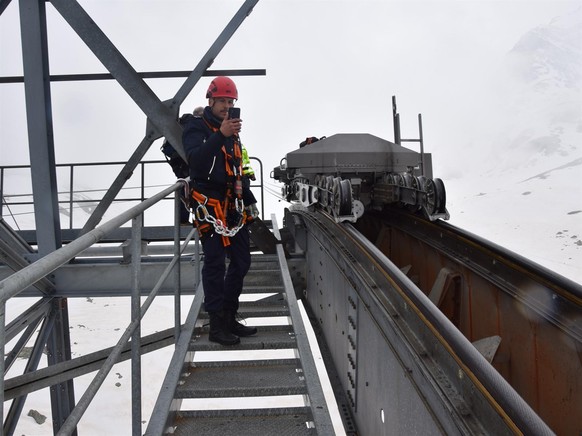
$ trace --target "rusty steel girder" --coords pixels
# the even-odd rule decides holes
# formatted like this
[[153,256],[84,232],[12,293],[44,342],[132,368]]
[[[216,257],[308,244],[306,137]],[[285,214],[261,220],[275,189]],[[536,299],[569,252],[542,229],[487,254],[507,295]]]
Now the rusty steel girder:
[[432,223],[397,209],[387,209],[384,213],[368,214],[357,223],[357,228],[381,250],[395,265],[406,271],[407,275],[469,341],[477,345],[486,342],[495,343],[488,356],[490,363],[556,434],[579,434],[582,430],[582,415],[579,408],[582,402],[582,293],[581,286],[497,245],[441,221]]

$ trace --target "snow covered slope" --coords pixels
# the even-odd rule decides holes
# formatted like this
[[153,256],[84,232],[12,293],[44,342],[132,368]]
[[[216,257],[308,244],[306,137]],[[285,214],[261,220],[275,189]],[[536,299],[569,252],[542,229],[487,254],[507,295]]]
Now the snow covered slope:
[[483,91],[491,94],[480,107],[476,131],[482,133],[470,143],[466,152],[459,155],[464,160],[463,171],[449,172],[451,178],[445,178],[452,224],[470,231],[519,253],[577,282],[582,284],[582,147],[582,9],[578,9],[575,13],[555,19],[526,33],[506,55],[502,64],[490,82],[497,88]]

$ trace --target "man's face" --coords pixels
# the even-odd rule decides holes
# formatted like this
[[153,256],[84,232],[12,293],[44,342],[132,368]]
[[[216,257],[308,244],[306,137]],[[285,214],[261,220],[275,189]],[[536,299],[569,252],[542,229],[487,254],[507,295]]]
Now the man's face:
[[234,105],[234,99],[228,98],[209,98],[209,104],[211,108],[213,115],[217,117],[218,119],[223,120],[227,117],[228,109]]

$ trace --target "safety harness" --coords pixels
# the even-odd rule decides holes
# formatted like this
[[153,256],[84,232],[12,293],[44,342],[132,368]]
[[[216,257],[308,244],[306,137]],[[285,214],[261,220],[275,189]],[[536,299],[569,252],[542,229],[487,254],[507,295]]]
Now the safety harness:
[[[191,196],[198,204],[194,210],[195,222],[202,236],[213,227],[215,232],[222,236],[222,240],[225,247],[230,245],[229,238],[234,236],[243,227],[247,220],[243,198],[242,175],[242,160],[240,140],[235,134],[233,149],[234,156],[228,153],[224,144],[221,149],[224,155],[225,165],[225,169],[227,176],[226,190],[225,197],[222,202],[218,199],[209,197],[192,187]],[[207,120],[204,120],[207,125],[214,133],[220,129],[209,124]],[[214,216],[209,212],[207,206],[212,208]]]

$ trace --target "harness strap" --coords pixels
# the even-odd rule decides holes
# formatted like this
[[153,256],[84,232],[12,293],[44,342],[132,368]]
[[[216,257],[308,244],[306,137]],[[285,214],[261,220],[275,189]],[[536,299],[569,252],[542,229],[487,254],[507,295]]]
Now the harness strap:
[[[230,237],[234,236],[244,225],[247,221],[247,217],[242,196],[242,160],[240,139],[236,135],[233,146],[233,156],[228,153],[224,144],[222,145],[221,150],[224,156],[225,164],[225,171],[227,175],[226,194],[222,203],[219,199],[208,197],[192,188],[191,197],[199,204],[195,209],[194,220],[199,230],[202,234],[211,229],[209,223],[214,227],[214,231],[221,235],[223,244],[225,247],[230,245]],[[239,221],[230,228],[227,216],[230,213],[234,213]],[[204,121],[210,130],[216,133],[219,129],[211,124],[203,117]],[[207,205],[212,207],[215,216],[211,215],[206,207]]]
[[[233,151],[234,156],[228,154],[224,145],[220,148],[224,156],[226,174],[234,181],[227,181],[227,188],[231,189],[240,200],[242,197],[242,182],[241,178],[243,174],[243,162],[242,145],[237,134],[236,133],[234,142]],[[219,131],[219,128],[212,125],[204,118],[203,118],[208,128],[215,133]],[[238,165],[234,163],[238,161]]]
[[[213,198],[207,197],[196,191],[192,189],[192,197],[201,205],[206,206],[206,204],[213,208],[214,212],[216,216],[217,224],[220,226],[226,226],[226,218],[222,207],[219,200]],[[221,235],[223,244],[225,247],[230,245],[230,240],[225,234]],[[198,208],[195,215],[197,219],[196,221],[203,221],[208,217],[202,217],[198,214]],[[225,200],[225,206],[227,206],[227,200]],[[200,228],[202,231],[202,226]]]

